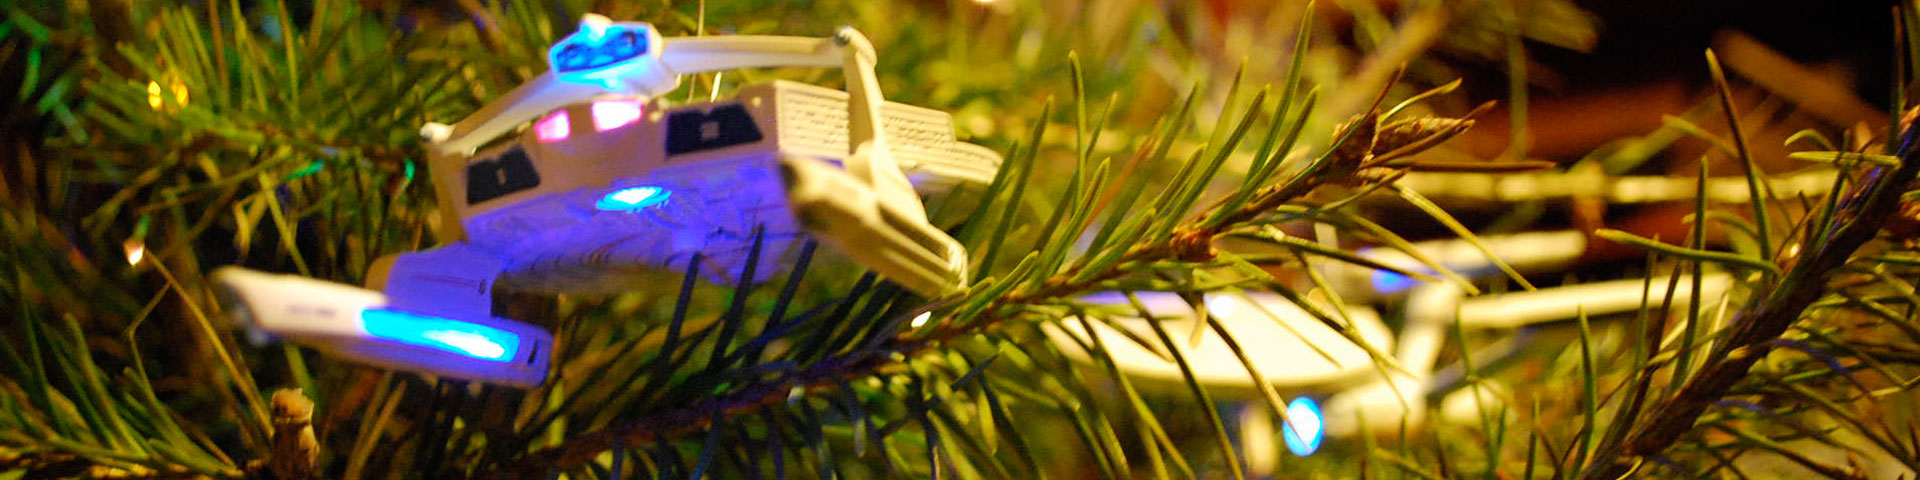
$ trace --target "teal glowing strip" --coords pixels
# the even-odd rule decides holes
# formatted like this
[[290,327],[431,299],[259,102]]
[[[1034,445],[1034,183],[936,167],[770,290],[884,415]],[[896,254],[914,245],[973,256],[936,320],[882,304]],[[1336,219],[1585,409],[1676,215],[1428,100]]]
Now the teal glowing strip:
[[669,198],[670,192],[657,187],[647,186],[620,189],[606,195],[595,204],[597,209],[607,211],[614,211],[635,210],[664,202]]
[[436,349],[483,360],[506,362],[517,352],[520,340],[516,334],[492,327],[452,319],[420,315],[392,310],[371,309],[361,312],[363,329],[371,336],[412,345]]

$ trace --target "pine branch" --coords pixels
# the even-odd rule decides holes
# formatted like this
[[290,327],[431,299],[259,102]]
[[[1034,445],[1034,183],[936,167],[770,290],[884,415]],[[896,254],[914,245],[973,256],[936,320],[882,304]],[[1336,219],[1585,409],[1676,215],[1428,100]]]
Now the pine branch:
[[[1220,128],[1183,174],[1155,206],[1165,210],[1143,214],[1118,207],[1108,227],[1119,226],[1126,217],[1146,218],[1134,230],[1103,228],[1101,235],[1132,233],[1107,248],[1094,247],[1078,262],[1070,262],[1074,241],[1107,204],[1090,200],[1128,194],[1127,206],[1136,192],[1122,188],[1122,182],[1102,186],[1106,164],[1092,161],[1101,126],[1092,127],[1094,134],[1079,144],[1079,169],[1054,221],[1049,223],[1034,249],[1040,251],[1036,265],[1003,277],[992,294],[977,289],[971,298],[949,298],[935,307],[965,304],[964,315],[953,313],[929,327],[898,333],[907,316],[878,313],[898,305],[868,297],[869,311],[860,313],[859,322],[843,330],[830,329],[820,337],[823,348],[808,351],[797,368],[778,361],[755,365],[765,344],[757,339],[742,351],[727,351],[742,319],[737,316],[743,296],[739,296],[713,342],[706,369],[684,383],[673,377],[685,361],[701,357],[690,345],[701,344],[709,332],[703,330],[686,342],[687,349],[668,346],[660,358],[669,363],[646,379],[657,384],[643,391],[638,403],[621,403],[608,410],[617,423],[596,429],[606,417],[583,421],[568,420],[573,428],[587,428],[587,433],[567,432],[560,444],[526,454],[524,439],[516,434],[538,435],[565,430],[542,428],[521,432],[502,432],[511,458],[504,464],[480,463],[501,466],[482,475],[499,478],[541,477],[556,469],[582,473],[592,460],[608,450],[623,446],[699,439],[704,429],[709,453],[721,436],[732,436],[729,423],[800,395],[817,398],[831,392],[848,393],[852,379],[900,375],[910,368],[915,370],[913,398],[905,402],[909,410],[925,410],[941,403],[940,391],[922,399],[920,369],[929,352],[953,353],[950,341],[1000,328],[1077,295],[1176,270],[1219,266],[1213,242],[1248,223],[1291,217],[1275,214],[1284,207],[1300,208],[1301,199],[1328,184],[1368,186],[1390,183],[1398,172],[1423,169],[1479,168],[1475,166],[1388,161],[1425,149],[1458,133],[1472,122],[1459,119],[1435,119],[1438,123],[1385,122],[1392,114],[1371,113],[1345,125],[1328,153],[1296,172],[1276,175],[1311,109],[1312,92],[1303,106],[1296,110],[1283,100],[1272,117],[1276,131],[1258,157],[1245,185],[1197,215],[1183,218],[1209,188],[1215,172],[1236,149],[1241,134],[1259,118],[1251,108],[1236,128]],[[89,122],[120,122],[148,128],[152,112],[163,109],[145,105],[140,87],[159,73],[183,74],[196,88],[191,109],[183,97],[165,111],[184,114],[164,117],[157,126],[184,128],[186,138],[177,144],[155,142],[159,137],[141,128],[104,136],[113,142],[114,154],[137,153],[103,161],[108,166],[141,166],[136,177],[111,183],[120,190],[91,219],[97,233],[119,235],[107,227],[120,227],[136,216],[201,216],[208,219],[171,234],[178,239],[197,239],[212,219],[221,218],[228,208],[258,199],[253,205],[273,207],[274,224],[287,241],[280,252],[302,263],[300,250],[292,240],[296,222],[315,209],[332,218],[316,218],[325,238],[325,229],[361,227],[363,231],[381,234],[381,219],[410,219],[385,206],[366,211],[340,209],[335,203],[352,204],[351,200],[315,193],[361,182],[373,183],[373,189],[362,185],[348,192],[355,195],[399,191],[411,178],[414,145],[409,129],[423,119],[445,117],[461,100],[414,93],[440,90],[432,85],[447,83],[455,74],[442,77],[422,72],[437,72],[436,61],[393,63],[415,69],[398,76],[358,75],[387,64],[379,54],[367,59],[353,53],[365,48],[443,54],[439,50],[413,48],[404,41],[382,36],[344,42],[337,52],[332,39],[352,35],[350,22],[313,20],[306,47],[295,56],[296,36],[285,14],[278,19],[285,44],[251,38],[239,13],[228,15],[211,3],[208,8],[213,47],[188,45],[185,40],[203,41],[198,35],[173,35],[172,52],[205,50],[218,65],[194,67],[192,57],[149,65],[141,55],[140,72],[122,68],[123,85],[102,83],[92,87],[110,96],[97,104],[117,107],[100,109]],[[362,467],[399,469],[411,467],[419,474],[434,474],[443,469],[462,470],[457,459],[442,457],[472,451],[458,447],[474,445],[472,438],[486,438],[489,450],[497,448],[492,430],[476,435],[469,417],[467,431],[447,431],[465,408],[428,404],[430,420],[388,430],[386,423],[405,388],[399,388],[372,422],[362,422],[363,438],[372,446],[390,432],[406,432],[400,438],[415,438],[426,455],[389,462],[365,463],[372,454],[356,448],[347,472],[358,472]],[[481,7],[476,2],[460,4],[470,17],[481,18],[477,39],[453,42],[448,45],[480,45],[493,54],[513,61],[469,62],[464,66],[505,78],[512,69],[498,67],[524,60],[530,50],[518,47],[543,44],[545,28],[532,28],[550,20],[547,13],[522,3]],[[954,445],[965,445],[978,455],[969,438],[951,435],[958,427],[936,430],[934,418],[953,424],[943,411],[913,411],[918,418],[894,423],[885,433],[918,424],[928,436],[929,460],[937,468],[958,464],[966,472]],[[276,452],[265,461],[287,464],[281,477],[310,475],[315,467],[305,440],[311,420],[293,414],[276,437]],[[365,263],[324,249],[314,255],[324,259],[315,270],[321,277],[338,277],[339,265],[361,265]],[[90,465],[56,457],[35,457],[44,463],[62,468],[109,469],[114,458],[85,457],[78,462],[100,462]],[[808,412],[806,421],[814,423],[807,447],[820,448],[822,472],[829,470],[830,459],[821,442],[817,417]],[[287,181],[274,185],[263,179],[257,192],[245,186],[252,180],[289,172],[316,157],[313,168],[294,173]],[[776,313],[769,318],[790,322],[776,329],[770,325],[761,333],[767,339],[785,338],[786,329],[799,322]],[[1297,48],[1285,95],[1297,93],[1302,48]],[[1158,432],[1160,444],[1148,448],[1168,448],[1180,469],[1188,469],[1166,432]],[[252,230],[260,214],[245,215],[237,208],[233,216],[238,229]],[[194,245],[184,241],[169,242],[157,257],[171,258]],[[192,15],[174,14],[180,30],[200,31]],[[336,167],[299,184],[293,181],[326,165],[352,164],[351,170]],[[1107,438],[1114,454],[1112,461],[1124,471],[1127,463],[1117,442]],[[54,152],[77,157],[98,146],[88,144],[85,149],[70,145]],[[702,453],[696,472],[707,471],[719,454]],[[367,135],[345,135],[332,125],[350,122],[359,122],[346,130]],[[982,362],[952,387],[985,370],[988,361]],[[147,162],[142,153],[165,153],[166,161]],[[378,236],[366,252],[387,252]],[[770,433],[776,456],[782,448],[780,433]],[[1084,98],[1085,87],[1076,67],[1076,92]],[[193,177],[195,167],[208,171],[208,179]],[[574,415],[564,403],[553,415]],[[1307,209],[1313,211],[1331,210],[1344,202]],[[1309,29],[1302,28],[1297,43],[1304,46]],[[886,449],[885,434],[875,434],[881,450]],[[1082,136],[1087,132],[1086,112],[1081,111]],[[1169,128],[1170,136],[1184,132],[1184,125]],[[1093,424],[1106,421],[1097,413],[1088,417]],[[1100,424],[1101,434],[1112,437],[1111,428]],[[287,103],[289,115],[281,116],[278,106]],[[186,269],[180,270],[183,281],[195,275]],[[390,114],[376,111],[399,104]],[[1052,48],[1071,42],[1044,42]],[[1254,110],[1260,107],[1262,97],[1254,97]],[[446,396],[465,395],[448,388]],[[380,173],[368,179],[358,178],[369,172]],[[1077,378],[1066,376],[1068,382],[1078,387]],[[1274,185],[1264,185],[1277,178],[1287,180]],[[245,193],[241,202],[235,202],[236,192]],[[339,66],[334,71],[318,67],[324,65]],[[1287,139],[1276,149],[1272,149],[1279,138]],[[1043,146],[1035,142],[1031,148],[1038,152]],[[183,256],[199,258],[188,249]],[[406,181],[397,178],[404,167]],[[378,188],[384,182],[398,187]],[[274,57],[284,48],[285,58]],[[151,478],[176,478],[157,474]],[[633,397],[615,397],[630,402]]]
[[[1367,183],[1366,179],[1391,180],[1396,175],[1370,175],[1361,168],[1375,158],[1374,152],[1394,152],[1398,156],[1408,155],[1408,145],[1419,151],[1462,132],[1473,123],[1468,119],[1445,119],[1437,124],[1429,120],[1422,124],[1442,126],[1410,132],[1397,128],[1409,122],[1397,122],[1382,130],[1377,112],[1357,118],[1343,127],[1330,151],[1283,182],[1265,187],[1239,204],[1223,202],[1179,222],[1168,236],[1129,247],[1121,259],[1089,273],[1074,267],[1057,272],[1025,291],[1010,291],[988,301],[975,320],[938,322],[932,331],[898,333],[877,345],[823,358],[807,367],[704,400],[697,405],[642,414],[638,418],[586,434],[571,436],[559,445],[519,458],[497,470],[480,475],[484,478],[526,478],[577,466],[614,447],[647,444],[707,428],[719,419],[753,412],[802,392],[806,394],[837,388],[848,380],[873,375],[957,337],[986,331],[1028,312],[1029,308],[1085,293],[1115,279],[1161,267],[1170,261],[1187,266],[1214,260],[1213,242],[1235,230],[1306,196],[1324,185]],[[945,304],[970,303],[968,298],[956,297],[940,301]],[[1380,142],[1376,137],[1381,130],[1400,133]]]
[[1580,479],[1611,480],[1635,472],[1647,457],[1658,455],[1691,430],[1704,411],[1730,391],[1775,345],[1769,343],[1781,337],[1809,306],[1827,293],[1825,286],[1834,273],[1851,259],[1856,250],[1879,234],[1882,220],[1896,212],[1907,185],[1920,173],[1920,129],[1908,128],[1903,135],[1897,155],[1901,165],[1890,170],[1880,169],[1863,193],[1842,203],[1839,213],[1845,224],[1810,254],[1803,255],[1768,295],[1756,298],[1732,319],[1732,333],[1707,358],[1711,359],[1669,400],[1660,404],[1650,415],[1639,418],[1623,442],[1606,446],[1594,457],[1598,463],[1585,470]]
[[833,387],[843,380],[870,374],[882,367],[892,364],[889,350],[873,349],[825,359],[801,371],[788,373],[774,379],[749,386],[728,394],[717,396],[698,405],[646,414],[635,420],[590,433],[572,436],[561,445],[524,456],[494,471],[481,474],[479,478],[517,479],[526,478],[542,478],[550,471],[567,469],[591,460],[594,456],[618,446],[640,445],[705,428],[716,419],[754,411],[786,399],[799,387],[804,393]]
[[84,456],[65,453],[42,451],[20,454],[0,454],[0,472],[19,472],[24,479],[81,478],[118,479],[184,480],[203,480],[215,478],[189,472],[183,467],[168,468],[162,471],[151,466],[131,465],[117,466],[105,465],[94,459]]

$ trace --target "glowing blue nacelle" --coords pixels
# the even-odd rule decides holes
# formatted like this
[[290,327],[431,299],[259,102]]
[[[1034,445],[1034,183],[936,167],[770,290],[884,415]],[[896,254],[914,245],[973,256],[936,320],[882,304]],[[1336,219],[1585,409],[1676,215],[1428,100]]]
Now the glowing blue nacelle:
[[534,325],[483,315],[461,318],[432,315],[389,304],[387,297],[379,292],[290,275],[270,274],[226,266],[214,272],[213,278],[223,294],[223,303],[231,315],[260,338],[279,338],[350,360],[397,370],[521,387],[536,386],[545,378],[552,348],[552,336]]
[[361,312],[362,329],[372,337],[408,345],[429,348],[477,359],[501,362],[509,361],[519,348],[520,336],[501,329],[469,322],[423,315],[396,310],[370,309]]

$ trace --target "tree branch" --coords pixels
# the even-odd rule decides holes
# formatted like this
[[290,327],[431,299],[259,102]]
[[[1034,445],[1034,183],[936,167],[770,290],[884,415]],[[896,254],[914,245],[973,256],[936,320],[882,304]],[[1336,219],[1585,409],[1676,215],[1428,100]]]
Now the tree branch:
[[[992,300],[978,321],[938,323],[945,327],[929,333],[902,333],[875,347],[826,358],[803,369],[747,386],[694,406],[656,411],[622,424],[567,439],[561,445],[527,455],[498,470],[481,474],[481,478],[537,478],[549,471],[578,465],[615,446],[641,444],[706,428],[717,418],[750,412],[786,399],[797,387],[806,392],[835,388],[846,379],[869,375],[898,362],[893,359],[907,357],[956,337],[984,330],[1020,315],[1024,307],[1082,293],[1107,281],[1134,273],[1138,266],[1165,260],[1200,262],[1213,260],[1212,242],[1242,223],[1254,220],[1325,185],[1390,180],[1395,176],[1366,176],[1360,167],[1377,151],[1393,150],[1412,142],[1456,135],[1472,124],[1470,120],[1448,118],[1441,129],[1407,132],[1382,145],[1375,142],[1378,114],[1363,116],[1343,127],[1330,153],[1293,175],[1287,182],[1266,186],[1219,220],[1210,223],[1208,213],[1185,218],[1167,237],[1129,248],[1119,261],[1089,276],[1076,269],[1057,272],[1031,290],[1008,292]],[[1214,204],[1213,209],[1226,208],[1223,204]],[[1388,127],[1405,128],[1399,123]]]
[[1709,361],[1668,401],[1661,403],[1650,415],[1637,420],[1624,442],[1606,446],[1594,457],[1596,462],[1579,477],[1591,480],[1612,480],[1631,473],[1642,457],[1659,454],[1691,430],[1700,415],[1747,375],[1748,370],[1772,349],[1766,343],[1780,337],[1808,306],[1828,292],[1824,287],[1834,271],[1846,263],[1858,248],[1878,235],[1883,220],[1896,211],[1906,186],[1920,174],[1920,151],[1916,151],[1917,129],[1906,128],[1897,155],[1901,164],[1891,170],[1879,169],[1869,176],[1864,192],[1844,201],[1836,214],[1844,224],[1813,253],[1801,256],[1783,279],[1767,295],[1755,297],[1732,321],[1733,332],[1709,356]]

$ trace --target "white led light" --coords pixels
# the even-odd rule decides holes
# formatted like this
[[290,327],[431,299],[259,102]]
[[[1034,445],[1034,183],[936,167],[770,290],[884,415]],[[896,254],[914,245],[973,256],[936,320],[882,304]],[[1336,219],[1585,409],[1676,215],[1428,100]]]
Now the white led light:
[[605,100],[592,103],[591,108],[591,114],[597,131],[607,131],[635,123],[642,115],[643,109],[640,100],[628,99],[621,99],[617,100]]
[[1233,296],[1225,295],[1212,295],[1207,297],[1205,305],[1210,309],[1211,315],[1215,317],[1231,317],[1235,315],[1241,306],[1239,300]]
[[604,37],[607,30],[613,23],[609,17],[591,13],[583,16],[579,29],[580,31],[585,33],[587,40],[592,41],[598,41]]
[[910,326],[913,328],[918,328],[923,326],[931,319],[931,312],[923,312],[912,319]]

